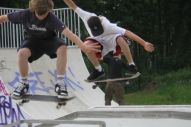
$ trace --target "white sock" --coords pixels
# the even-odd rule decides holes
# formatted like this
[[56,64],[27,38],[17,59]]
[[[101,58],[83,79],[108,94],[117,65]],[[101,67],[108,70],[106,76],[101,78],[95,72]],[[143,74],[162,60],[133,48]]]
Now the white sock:
[[28,84],[28,77],[26,76],[27,77],[22,77],[20,78],[20,82],[23,83]]
[[134,62],[130,62],[129,65],[135,65],[135,63]]
[[59,83],[63,81],[64,79],[64,75],[57,75],[57,83]]
[[101,65],[97,65],[96,67],[95,65],[95,69],[97,69],[100,73],[102,70],[102,69]]

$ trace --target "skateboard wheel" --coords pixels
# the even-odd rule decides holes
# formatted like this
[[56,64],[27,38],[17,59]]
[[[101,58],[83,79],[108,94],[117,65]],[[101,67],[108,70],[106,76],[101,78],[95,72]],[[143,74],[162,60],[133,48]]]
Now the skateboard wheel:
[[97,88],[97,85],[93,85],[92,88],[95,89]]
[[64,105],[62,106],[66,105],[66,102],[62,102],[62,103],[59,104],[62,105]]
[[23,102],[19,102],[18,105],[21,106],[23,105]]
[[59,109],[61,108],[61,105],[58,104],[56,108]]
[[63,106],[66,105],[66,102],[61,102],[63,103],[58,103],[57,108],[58,109],[60,109],[62,105]]

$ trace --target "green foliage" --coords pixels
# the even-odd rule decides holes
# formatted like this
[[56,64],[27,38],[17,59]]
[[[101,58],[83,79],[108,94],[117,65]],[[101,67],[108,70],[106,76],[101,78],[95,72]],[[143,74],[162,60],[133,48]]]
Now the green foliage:
[[[124,0],[74,0],[78,6],[88,11],[93,12],[99,15],[104,15],[114,23],[118,23],[118,25],[125,28],[130,30],[138,35],[147,41],[151,42],[155,45],[156,49],[154,53],[146,53],[142,46],[134,43],[132,51],[133,53],[133,57],[140,70],[143,72],[151,71],[158,72],[165,72],[182,68],[187,67],[191,67],[191,44],[190,46],[191,40],[191,10],[191,0],[184,1],[180,0]],[[0,0],[0,6],[9,7],[28,8],[28,0],[10,0]],[[55,8],[61,8],[66,6],[62,0],[54,0]],[[87,32],[82,25],[82,40],[88,36]]]
[[1,0],[0,3],[0,7],[4,7],[17,8],[27,8],[28,6],[28,0]]
[[191,72],[191,68],[186,68],[176,71],[172,72],[162,75],[152,75],[150,81],[146,80],[144,81],[147,82],[147,83],[141,91],[139,91],[131,93],[126,94],[126,100],[127,104],[191,104],[191,99],[190,101],[191,95],[190,91],[191,87],[191,78],[190,80]]

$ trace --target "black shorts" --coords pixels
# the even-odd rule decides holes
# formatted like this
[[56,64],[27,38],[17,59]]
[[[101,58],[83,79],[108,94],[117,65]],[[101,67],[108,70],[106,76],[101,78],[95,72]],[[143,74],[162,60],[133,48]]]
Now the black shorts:
[[56,52],[59,47],[63,45],[67,46],[66,45],[66,44],[64,40],[57,37],[53,37],[55,38],[40,40],[32,39],[28,39],[24,40],[21,46],[18,50],[22,48],[26,48],[30,49],[31,53],[31,55],[28,60],[31,63],[36,60],[40,58],[41,56],[45,54],[49,56],[51,58],[55,58],[57,57]]

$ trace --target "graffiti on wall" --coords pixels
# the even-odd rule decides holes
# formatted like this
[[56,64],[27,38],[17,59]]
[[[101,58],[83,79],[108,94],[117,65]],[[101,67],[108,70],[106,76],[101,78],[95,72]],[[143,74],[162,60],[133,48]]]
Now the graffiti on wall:
[[7,97],[8,93],[6,90],[2,80],[0,80],[0,92],[2,95],[6,95]]
[[12,102],[11,98],[7,96],[0,95],[0,125],[4,125],[15,122],[22,119],[26,119],[25,118],[18,105],[14,105]]
[[[48,70],[47,72],[50,78],[45,81],[43,81],[43,73],[47,73],[45,72],[30,72],[28,75],[28,79],[30,86],[30,88],[29,93],[34,94],[37,92],[35,91],[40,91],[44,93],[50,93],[51,90],[54,90],[54,87],[56,79],[56,70]],[[64,76],[64,82],[68,88],[71,88],[73,90],[83,90],[83,88],[79,81],[77,80],[75,75],[70,67],[68,67],[66,72]],[[8,85],[12,87],[12,88],[16,88],[17,84],[18,80],[19,82],[20,74],[17,72],[15,72],[15,76],[12,80],[8,82]],[[47,83],[49,84],[46,84]]]
[[4,125],[15,122],[18,120],[20,120],[25,118],[18,105],[14,104],[12,101],[11,97],[8,96],[8,92],[6,91],[5,86],[2,80],[0,78],[0,125]]

